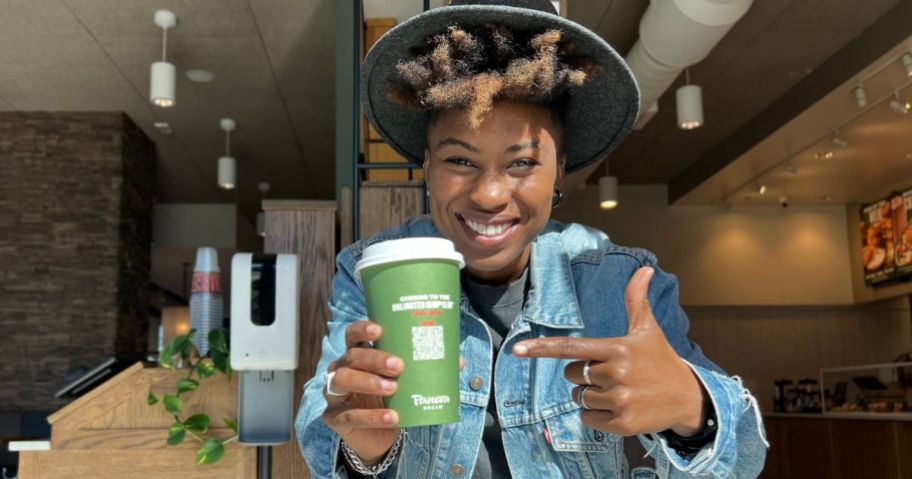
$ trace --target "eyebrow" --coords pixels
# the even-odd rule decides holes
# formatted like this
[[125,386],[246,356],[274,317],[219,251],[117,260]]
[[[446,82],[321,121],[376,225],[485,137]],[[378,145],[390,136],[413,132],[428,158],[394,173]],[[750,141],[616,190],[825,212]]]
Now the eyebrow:
[[539,141],[528,141],[530,142],[521,143],[507,148],[506,153],[515,153],[527,149],[539,149]]
[[[438,142],[437,149],[447,145],[453,145],[462,147],[474,153],[478,153],[481,151],[477,147],[455,138],[450,137]],[[527,149],[539,149],[539,141],[530,141],[528,142],[522,143],[511,146],[505,150],[505,153],[515,153]]]
[[479,153],[480,149],[463,141],[459,140],[455,138],[450,137],[440,141],[437,145],[437,149],[447,145],[453,145],[462,147],[474,153]]

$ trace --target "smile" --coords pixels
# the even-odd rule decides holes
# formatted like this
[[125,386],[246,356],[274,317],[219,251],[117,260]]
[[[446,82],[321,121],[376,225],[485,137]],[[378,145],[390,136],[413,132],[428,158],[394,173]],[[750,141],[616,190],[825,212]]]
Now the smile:
[[469,237],[486,246],[492,246],[507,238],[519,222],[518,220],[483,222],[477,221],[467,218],[460,214],[456,214],[469,236]]

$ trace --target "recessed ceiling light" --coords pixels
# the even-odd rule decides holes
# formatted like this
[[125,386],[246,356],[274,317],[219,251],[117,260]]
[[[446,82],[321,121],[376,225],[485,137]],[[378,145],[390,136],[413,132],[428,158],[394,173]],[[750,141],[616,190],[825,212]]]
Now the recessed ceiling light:
[[834,156],[834,152],[830,151],[823,151],[815,154],[815,157],[819,159],[828,159],[833,157]]
[[185,76],[190,80],[196,82],[204,83],[212,81],[214,78],[214,74],[210,71],[199,69],[193,69],[185,71]]
[[834,198],[830,195],[822,195],[824,196],[820,196],[820,200],[827,202],[834,200],[832,199]]

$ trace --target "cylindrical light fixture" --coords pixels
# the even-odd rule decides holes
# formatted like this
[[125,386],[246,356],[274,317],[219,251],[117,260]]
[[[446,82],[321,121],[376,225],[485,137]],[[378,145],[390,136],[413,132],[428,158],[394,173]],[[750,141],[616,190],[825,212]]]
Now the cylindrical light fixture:
[[227,190],[233,189],[236,185],[236,160],[230,154],[230,132],[236,128],[236,124],[233,119],[227,118],[220,119],[220,128],[226,132],[226,138],[225,155],[219,158],[218,163],[218,186]]
[[906,75],[912,77],[912,53],[905,53],[901,58],[901,62],[906,72]]
[[256,214],[256,230],[258,235],[265,237],[265,213],[261,211]]
[[166,10],[160,10],[155,13],[154,23],[163,29],[162,61],[155,62],[151,65],[150,82],[150,101],[155,105],[161,107],[171,107],[175,105],[176,99],[176,69],[174,65],[166,61],[167,41],[167,32],[169,28],[175,27],[177,23],[177,19],[174,13]]
[[856,102],[859,108],[863,108],[867,105],[867,101],[866,92],[863,85],[859,85],[854,89],[854,93],[856,100]]
[[231,190],[236,186],[236,161],[233,157],[227,156],[219,157],[218,164],[218,184],[222,189]]
[[618,206],[617,188],[618,189],[617,177],[611,176],[602,176],[599,180],[599,194],[600,208],[606,210],[612,209]]
[[687,84],[677,89],[676,94],[676,101],[677,119],[679,128],[686,130],[690,130],[702,126],[704,120],[702,104],[702,92],[700,86],[689,84],[689,68],[685,72]]

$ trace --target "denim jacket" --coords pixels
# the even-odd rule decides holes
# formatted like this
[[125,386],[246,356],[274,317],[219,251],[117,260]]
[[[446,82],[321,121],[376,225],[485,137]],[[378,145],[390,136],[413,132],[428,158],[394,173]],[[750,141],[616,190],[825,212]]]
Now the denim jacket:
[[[672,346],[696,373],[714,405],[718,423],[715,440],[688,460],[669,447],[662,434],[641,435],[639,439],[656,461],[655,474],[662,478],[709,477],[757,477],[763,466],[766,453],[764,431],[756,401],[737,379],[728,376],[687,339],[688,320],[678,302],[677,278],[656,268],[656,258],[648,251],[614,245],[604,233],[579,225],[549,222],[533,243],[530,267],[530,286],[524,308],[504,340],[492,377],[492,345],[488,330],[472,308],[464,292],[461,297],[461,353],[466,362],[460,376],[460,421],[454,424],[408,428],[397,463],[379,477],[390,478],[448,478],[471,477],[481,439],[493,376],[497,413],[503,432],[503,442],[511,472],[515,478],[630,478],[620,436],[591,429],[580,421],[580,407],[571,400],[572,385],[562,373],[569,360],[516,358],[511,352],[513,344],[523,339],[552,336],[619,337],[628,332],[624,294],[629,279],[640,266],[655,267],[648,294],[654,315]],[[380,241],[410,237],[442,236],[428,216],[422,216],[349,246],[339,253],[330,304],[332,315],[314,378],[307,383],[295,425],[299,446],[314,478],[347,477],[339,458],[340,437],[326,426],[321,418],[326,405],[322,392],[327,366],[345,352],[344,331],[349,324],[368,318],[361,285],[352,272],[365,247]],[[653,472],[636,469],[632,477],[651,477]]]

